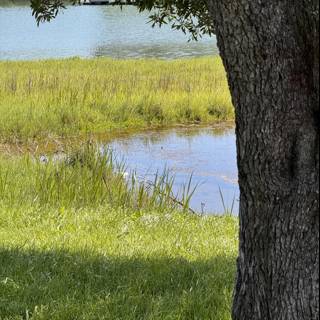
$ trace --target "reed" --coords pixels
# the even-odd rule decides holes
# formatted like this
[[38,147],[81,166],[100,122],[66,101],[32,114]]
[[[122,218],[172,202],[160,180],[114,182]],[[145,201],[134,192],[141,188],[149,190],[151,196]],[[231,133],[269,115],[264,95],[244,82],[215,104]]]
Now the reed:
[[116,159],[110,150],[102,150],[90,143],[86,143],[80,150],[72,151],[63,154],[47,157],[33,158],[29,155],[19,158],[0,160],[0,202],[12,207],[17,207],[27,204],[40,207],[69,208],[95,208],[107,204],[114,208],[123,208],[130,209],[133,213],[145,210],[155,210],[159,212],[184,211],[192,211],[189,207],[190,200],[195,190],[191,188],[191,177],[187,186],[181,192],[173,193],[174,177],[166,170],[160,174],[156,174],[153,181],[147,181],[142,177],[136,177],[135,172],[128,173],[124,162]]
[[63,60],[4,62],[0,62],[0,141],[12,142],[51,136],[70,136],[85,133],[94,133],[109,132],[116,129],[131,129],[167,126],[179,124],[201,124],[233,119],[234,115],[224,69],[219,56],[210,58],[184,59],[171,61],[151,60],[116,60],[104,58],[85,60],[77,58]]

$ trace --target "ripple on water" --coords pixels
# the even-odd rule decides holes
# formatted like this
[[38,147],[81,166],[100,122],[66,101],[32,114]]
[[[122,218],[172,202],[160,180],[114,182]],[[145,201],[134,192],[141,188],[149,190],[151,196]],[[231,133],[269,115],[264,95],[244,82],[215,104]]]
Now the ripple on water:
[[[227,127],[226,129],[208,127],[206,128],[182,128],[169,130],[155,131],[150,131],[115,139],[107,146],[112,148],[118,157],[125,159],[129,169],[136,171],[138,176],[151,178],[157,171],[161,172],[166,168],[170,168],[171,173],[176,176],[174,189],[178,191],[188,180],[191,174],[193,174],[193,183],[199,185],[195,194],[191,202],[191,207],[199,212],[203,210],[207,213],[223,213],[224,209],[220,193],[221,189],[224,199],[225,205],[230,208],[234,199],[239,199],[239,192],[237,176],[236,151],[236,144],[234,128]],[[235,202],[234,214],[238,214],[238,201]]]
[[82,6],[70,7],[50,23],[42,24],[38,29],[29,7],[29,1],[25,1],[24,5],[3,7],[0,0],[0,60],[17,60],[70,57],[74,56],[87,57],[108,56],[116,58],[158,58],[169,59],[217,54],[218,52],[215,38],[204,38],[198,42],[188,42],[188,37],[181,32],[171,30],[169,26],[154,29],[148,23],[148,15],[137,11],[134,7],[128,6],[121,11],[118,7],[92,6]]

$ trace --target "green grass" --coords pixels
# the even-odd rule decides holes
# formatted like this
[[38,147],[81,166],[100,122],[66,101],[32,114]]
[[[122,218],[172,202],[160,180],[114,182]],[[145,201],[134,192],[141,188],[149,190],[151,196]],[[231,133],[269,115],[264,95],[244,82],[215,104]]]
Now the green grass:
[[[116,161],[110,152],[100,156],[95,147],[89,144],[79,150],[67,152],[68,156],[61,161],[42,164],[30,155],[16,157],[0,156],[0,320],[93,320],[97,319],[120,320],[230,320],[231,299],[235,275],[235,261],[237,253],[237,219],[230,216],[201,217],[190,213],[188,206],[193,190],[188,183],[179,196],[172,193],[173,179],[166,171],[150,182],[139,182],[131,177],[125,179],[121,172],[126,170],[125,165]],[[57,138],[77,139],[85,135],[182,124],[203,124],[233,119],[233,110],[223,67],[220,58],[187,59],[171,61],[149,60],[124,60],[100,59],[84,60],[76,59],[26,62],[0,62],[0,147],[13,142],[25,142],[23,151],[34,149],[31,141],[45,139],[49,143]]]
[[125,178],[126,167],[124,163],[116,160],[111,151],[107,150],[102,154],[98,151],[98,147],[90,143],[75,151],[71,151],[66,155],[62,155],[59,160],[50,159],[49,163],[43,163],[36,158],[27,155],[21,158],[11,159],[1,159],[0,164],[0,201],[11,207],[18,207],[26,204],[43,207],[74,208],[95,208],[105,204],[130,209],[136,212],[146,209],[156,209],[160,212],[178,209],[188,211],[190,199],[194,191],[191,178],[179,194],[173,194],[174,177],[169,175],[168,171],[156,175],[152,181],[144,181],[143,177],[139,180],[133,172]]
[[115,60],[104,58],[85,60],[80,59],[16,62],[0,62],[0,142],[24,141],[52,137],[67,137],[90,133],[101,133],[112,132],[119,129],[124,130],[170,126],[180,124],[207,124],[222,120],[232,120],[234,115],[224,69],[219,56],[210,58],[184,59],[171,61],[151,60]]
[[75,320],[93,319],[128,320],[230,320],[230,307],[235,274],[235,260],[237,249],[237,219],[230,216],[201,217],[189,213],[169,199],[171,180],[165,173],[152,185],[143,189],[137,184],[133,187],[115,169],[123,170],[123,164],[116,165],[110,154],[105,157],[99,156],[89,146],[71,155],[66,162],[40,164],[30,157],[0,159],[0,320],[40,319]]
[[164,216],[156,212],[150,212],[145,216],[137,217],[125,210],[116,210],[104,205],[98,210],[67,210],[62,213],[58,210],[46,210],[24,207],[15,210],[0,206],[0,319],[27,319],[27,312],[30,319],[69,319],[123,319],[127,320],[156,319],[173,319],[230,320],[231,295],[234,282],[236,241],[236,223],[234,219],[226,217],[202,218],[180,213]]
[[21,5],[30,5],[30,1],[28,0],[1,0],[0,5],[0,7],[14,6]]

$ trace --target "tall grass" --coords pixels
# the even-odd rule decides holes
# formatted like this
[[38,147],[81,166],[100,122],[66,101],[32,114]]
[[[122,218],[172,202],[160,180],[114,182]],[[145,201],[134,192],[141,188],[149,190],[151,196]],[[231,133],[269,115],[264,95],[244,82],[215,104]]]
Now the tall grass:
[[26,0],[1,0],[0,5],[0,7],[15,6],[21,5],[25,6],[30,4],[30,1]]
[[224,196],[220,186],[219,187],[219,193],[221,201],[223,208],[224,211],[223,212],[224,215],[228,215],[232,216],[234,213],[235,206],[237,199],[235,194],[232,200],[232,202],[230,207],[226,205],[225,197]]
[[116,160],[111,151],[107,150],[103,152],[89,142],[79,150],[70,152],[70,154],[51,158],[47,158],[43,161],[27,156],[19,159],[0,160],[0,202],[12,207],[17,207],[27,204],[34,206],[45,207],[70,208],[95,208],[107,204],[115,208],[125,208],[137,212],[143,210],[151,210],[155,209],[159,212],[169,212],[180,209],[184,211],[190,211],[189,204],[194,191],[191,187],[191,179],[180,195],[173,192],[174,177],[166,170],[160,174],[156,174],[153,181],[138,180],[134,172],[127,174],[125,163]]
[[208,123],[218,120],[233,119],[233,110],[224,69],[219,57],[214,58],[184,59],[171,61],[151,60],[115,60],[104,58],[85,60],[77,59],[18,62],[0,62],[0,140],[5,141],[22,140],[52,136],[63,136],[91,132],[96,133],[116,129],[149,127],[196,123]]

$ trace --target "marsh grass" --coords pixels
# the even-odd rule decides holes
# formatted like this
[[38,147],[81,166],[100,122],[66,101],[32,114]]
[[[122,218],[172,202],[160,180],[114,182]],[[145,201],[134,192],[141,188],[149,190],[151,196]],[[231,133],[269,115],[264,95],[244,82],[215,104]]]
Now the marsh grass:
[[1,0],[0,5],[0,7],[7,7],[23,5],[24,6],[29,4],[29,1],[27,0]]
[[235,205],[237,200],[235,194],[232,200],[231,206],[227,206],[226,204],[225,197],[222,191],[220,185],[219,187],[219,193],[222,205],[224,210],[223,214],[232,216],[234,213]]
[[125,162],[117,160],[111,150],[102,150],[97,146],[88,141],[80,150],[72,151],[54,157],[34,158],[28,155],[20,158],[0,159],[0,200],[10,206],[20,206],[25,204],[63,208],[93,208],[103,205],[108,204],[115,208],[129,208],[133,211],[150,210],[155,209],[159,212],[179,210],[190,211],[189,204],[192,196],[195,191],[190,180],[180,193],[173,193],[174,176],[170,174],[169,170],[165,170],[161,173],[157,173],[152,181],[147,181],[142,176],[139,180],[134,172],[127,173]]
[[118,129],[158,127],[180,124],[201,124],[233,119],[233,110],[224,69],[219,56],[210,58],[184,59],[171,61],[151,60],[114,60],[106,58],[83,60],[78,58],[59,60],[16,62],[0,62],[0,140],[9,142],[53,136],[67,136],[85,133],[99,133]]

